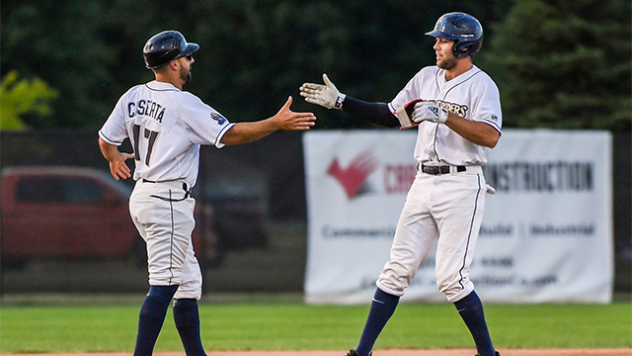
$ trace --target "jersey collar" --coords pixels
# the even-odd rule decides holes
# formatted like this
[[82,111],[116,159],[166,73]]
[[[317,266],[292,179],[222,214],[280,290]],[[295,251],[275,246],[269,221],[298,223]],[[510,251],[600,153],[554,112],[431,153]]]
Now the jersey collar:
[[181,90],[170,83],[153,80],[153,81],[146,83],[146,86],[153,90],[166,91],[174,90],[178,91],[182,91]]
[[445,69],[440,69],[439,74],[440,85],[450,87],[452,87],[466,80],[476,73],[481,70],[474,65],[472,65],[472,68],[460,74],[452,79],[448,81],[445,80]]

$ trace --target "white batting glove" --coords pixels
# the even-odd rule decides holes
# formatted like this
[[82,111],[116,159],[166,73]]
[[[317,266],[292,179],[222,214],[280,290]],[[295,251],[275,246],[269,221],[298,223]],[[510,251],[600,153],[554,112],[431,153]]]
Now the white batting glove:
[[402,130],[419,125],[422,121],[429,121],[437,123],[444,123],[447,121],[448,111],[430,102],[424,101],[420,99],[417,99],[395,110],[394,114],[400,122]]
[[415,104],[414,110],[412,114],[412,121],[416,123],[420,123],[423,121],[429,121],[437,123],[444,123],[447,121],[448,113],[447,109],[438,106],[430,102],[424,101]]
[[330,81],[326,74],[323,74],[324,85],[312,83],[304,83],[300,88],[300,95],[304,97],[306,102],[319,105],[329,109],[342,109],[342,105],[346,97],[346,95],[339,92],[335,85]]

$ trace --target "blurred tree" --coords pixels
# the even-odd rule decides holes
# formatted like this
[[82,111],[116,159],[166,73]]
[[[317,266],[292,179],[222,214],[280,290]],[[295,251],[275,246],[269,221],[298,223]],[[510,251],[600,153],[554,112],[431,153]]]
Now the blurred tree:
[[423,34],[431,30],[436,20],[442,13],[459,10],[475,13],[484,21],[490,21],[507,7],[507,2],[493,1],[463,7],[459,1],[447,1],[420,8],[419,4],[390,0],[373,1],[369,7],[365,1],[356,0],[343,3],[331,0],[299,1],[270,1],[234,0],[191,3],[187,10],[196,25],[191,35],[185,35],[202,45],[195,68],[195,76],[207,81],[194,81],[189,89],[197,93],[233,121],[250,121],[274,114],[289,94],[295,97],[294,110],[313,111],[318,115],[317,128],[370,128],[372,124],[304,103],[298,92],[298,87],[305,81],[322,81],[322,73],[326,72],[343,92],[367,101],[389,101],[422,66],[434,64],[433,39]]
[[564,129],[588,129],[631,130],[631,20],[631,5],[629,0],[517,0],[515,5],[503,21],[494,28],[496,35],[491,42],[491,51],[481,54],[484,64],[497,82],[501,91],[504,115],[503,124],[507,127],[542,127]]
[[109,113],[110,105],[104,103],[101,88],[110,84],[107,66],[110,56],[110,51],[99,38],[98,30],[102,23],[101,16],[103,9],[100,1],[67,0],[62,2],[51,0],[11,0],[2,2],[1,41],[2,58],[1,69],[3,75],[14,69],[27,78],[39,77],[59,90],[59,99],[53,103],[55,115],[45,118],[40,115],[28,115],[23,118],[26,124],[35,128],[62,127],[73,128],[93,126],[97,116]]
[[32,113],[41,116],[48,116],[52,113],[50,102],[58,97],[58,92],[48,86],[45,82],[38,78],[31,80],[24,79],[18,80],[18,73],[15,71],[10,71],[2,80],[0,87],[0,130],[14,130],[12,131],[24,130],[28,128],[21,119],[22,115]]
[[151,71],[144,68],[142,48],[146,40],[154,34],[169,29],[180,30],[187,39],[202,45],[193,68],[194,81],[187,88],[233,121],[252,121],[273,115],[291,94],[296,100],[292,108],[297,111],[314,111],[319,117],[317,128],[373,127],[371,124],[306,104],[298,94],[298,88],[304,81],[321,81],[325,71],[345,93],[369,101],[389,101],[421,67],[434,63],[432,39],[424,35],[442,13],[454,11],[470,12],[486,25],[486,37],[492,34],[491,24],[508,11],[512,1],[467,2],[448,0],[422,6],[418,3],[393,0],[364,1],[356,0],[345,2],[330,0],[295,1],[287,0],[226,0],[177,2],[164,0],[70,0],[62,2],[50,0],[3,0],[1,28],[2,74],[14,69],[27,77],[39,77],[59,89],[59,99],[54,103],[55,115],[47,120],[29,114],[24,121],[34,128],[60,127],[96,130],[103,124],[119,96],[131,86],[154,79]]

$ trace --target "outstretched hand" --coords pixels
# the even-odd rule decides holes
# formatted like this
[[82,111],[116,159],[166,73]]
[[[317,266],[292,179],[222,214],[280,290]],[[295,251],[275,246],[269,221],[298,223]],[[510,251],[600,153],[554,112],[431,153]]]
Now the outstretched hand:
[[286,102],[276,115],[273,117],[274,121],[278,124],[278,129],[287,131],[294,130],[308,130],[315,125],[316,116],[312,113],[300,113],[291,111],[290,107],[294,99],[290,96]]
[[342,109],[342,104],[346,96],[338,91],[335,85],[331,82],[326,74],[323,74],[323,80],[326,85],[311,83],[304,83],[300,88],[300,95],[304,97],[306,102],[319,105],[329,109],[333,108],[338,109]]

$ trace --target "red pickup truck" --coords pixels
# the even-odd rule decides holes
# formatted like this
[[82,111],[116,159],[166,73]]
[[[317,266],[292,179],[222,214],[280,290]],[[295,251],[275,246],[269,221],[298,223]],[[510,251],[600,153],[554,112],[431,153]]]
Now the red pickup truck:
[[[86,167],[15,167],[3,169],[1,185],[1,260],[4,268],[22,268],[30,259],[73,258],[124,258],[135,257],[143,266],[146,259],[144,242],[139,236],[129,215],[128,202],[131,188],[124,183],[114,180],[108,172]],[[196,253],[201,261],[212,260],[217,249],[217,239],[212,227],[212,207],[197,207],[196,212],[197,227],[193,237]]]

